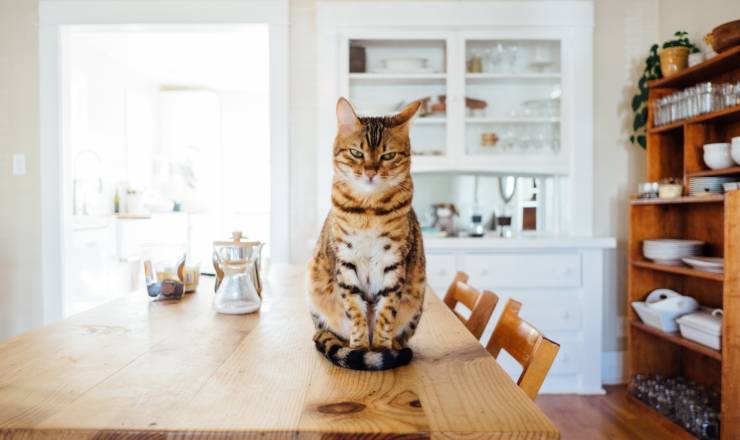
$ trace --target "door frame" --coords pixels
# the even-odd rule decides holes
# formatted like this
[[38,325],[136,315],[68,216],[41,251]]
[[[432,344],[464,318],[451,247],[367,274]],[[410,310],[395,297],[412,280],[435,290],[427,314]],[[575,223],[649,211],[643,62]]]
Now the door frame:
[[98,0],[94,1],[74,0],[40,0],[39,7],[41,174],[42,290],[44,301],[44,324],[63,318],[64,254],[68,218],[62,202],[66,191],[71,191],[70,184],[63,180],[63,144],[62,119],[64,102],[61,87],[64,76],[61,53],[65,50],[65,26],[86,25],[215,25],[267,24],[269,28],[270,62],[271,223],[270,242],[273,262],[288,262],[290,237],[289,160],[288,134],[289,124],[288,104],[289,22],[289,0]]

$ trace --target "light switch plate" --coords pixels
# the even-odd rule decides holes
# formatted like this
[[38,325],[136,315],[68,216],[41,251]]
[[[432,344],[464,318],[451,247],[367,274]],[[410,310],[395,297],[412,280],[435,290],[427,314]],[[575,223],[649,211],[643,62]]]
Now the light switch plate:
[[13,175],[18,176],[22,176],[26,175],[27,171],[26,162],[26,154],[13,154],[12,169]]

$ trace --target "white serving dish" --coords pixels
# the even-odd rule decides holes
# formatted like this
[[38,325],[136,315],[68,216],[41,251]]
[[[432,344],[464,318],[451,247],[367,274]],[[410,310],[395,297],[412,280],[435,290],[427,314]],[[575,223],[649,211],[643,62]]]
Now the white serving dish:
[[698,303],[694,298],[681,295],[674,291],[667,289],[657,289],[650,293],[644,302],[638,301],[632,303],[632,306],[640,318],[645,324],[667,332],[674,332],[678,330],[678,326],[675,319],[680,316],[695,311],[698,307]]
[[711,257],[694,256],[690,257],[686,257],[682,258],[682,261],[697,270],[708,272],[722,273],[724,268],[724,262],[722,258],[718,257]]
[[681,197],[683,193],[683,186],[679,184],[660,184],[659,189],[659,198],[664,199],[671,199]]
[[703,308],[696,312],[685,315],[677,319],[681,335],[685,338],[717,350],[721,350],[722,318],[722,311],[718,309]]
[[738,182],[728,182],[723,184],[723,188],[724,192],[727,192],[739,189],[740,187],[740,183]]

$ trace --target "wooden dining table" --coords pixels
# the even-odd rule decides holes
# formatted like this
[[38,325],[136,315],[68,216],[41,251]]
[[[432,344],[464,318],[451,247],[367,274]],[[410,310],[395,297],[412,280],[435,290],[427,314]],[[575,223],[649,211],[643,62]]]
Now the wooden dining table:
[[203,276],[198,291],[178,301],[152,301],[142,290],[47,326],[0,343],[0,438],[42,439],[213,438],[331,438],[362,437],[548,439],[560,437],[556,427],[521,390],[430,289],[427,293],[424,313],[417,333],[409,342],[415,354],[411,365],[382,373],[353,371],[333,366],[317,352],[312,341],[313,328],[304,296],[303,281],[304,273],[301,267],[273,265],[266,280],[261,311],[248,315],[221,315],[212,310],[213,278]]

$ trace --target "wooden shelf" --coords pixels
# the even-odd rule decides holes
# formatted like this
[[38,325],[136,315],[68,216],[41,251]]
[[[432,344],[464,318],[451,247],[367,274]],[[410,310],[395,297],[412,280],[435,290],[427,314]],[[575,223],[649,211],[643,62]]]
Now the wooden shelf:
[[679,333],[675,332],[669,333],[643,323],[638,320],[631,320],[630,325],[639,330],[656,336],[677,345],[679,345],[688,349],[699,353],[716,360],[721,361],[721,352],[682,337]]
[[664,125],[657,127],[652,127],[648,129],[648,134],[654,134],[672,131],[677,129],[682,128],[686,125],[698,123],[708,123],[729,122],[740,121],[740,105],[736,105],[736,106],[705,114]]
[[670,199],[652,198],[654,199],[644,199],[636,198],[632,199],[630,203],[633,205],[658,205],[681,204],[704,203],[720,203],[724,202],[725,196],[722,194],[715,194],[717,195],[695,196],[687,196]]
[[[631,301],[643,298],[646,292],[659,288],[670,288],[694,296],[700,303],[724,309],[723,337],[725,341],[740,338],[740,250],[736,244],[740,241],[740,191],[731,191],[725,194],[687,197],[670,200],[630,200],[628,295],[627,307],[631,309]],[[631,320],[628,334],[629,374],[661,374],[667,376],[680,375],[721,392],[722,423],[721,438],[730,438],[740,430],[740,393],[736,392],[740,383],[737,374],[740,369],[740,345],[726,344],[720,352],[685,339],[676,334],[667,333]],[[712,142],[725,141],[740,134],[740,104],[733,107],[660,126],[648,128],[646,152],[647,180],[654,181],[669,177],[682,177],[684,184],[696,176],[740,176],[740,166],[719,170],[707,170],[702,160],[702,145]],[[641,253],[643,240],[657,237],[692,238],[706,242],[711,255],[724,255],[725,273],[702,272],[687,266],[669,266],[647,261]],[[648,111],[652,112],[656,100],[696,84],[708,82],[719,84],[737,80],[740,76],[740,47],[736,47],[698,65],[684,70],[670,77],[649,83]]]
[[740,47],[735,47],[715,56],[711,59],[692,67],[686,69],[669,77],[649,82],[649,88],[680,88],[693,85],[697,83],[709,81],[723,73],[733,69],[740,65]]
[[740,166],[733,167],[725,168],[722,169],[708,170],[690,173],[685,174],[688,178],[693,177],[718,176],[727,176],[736,174],[740,175]]
[[700,271],[687,266],[673,266],[660,264],[645,260],[633,260],[631,264],[635,267],[676,274],[697,278],[706,279],[720,282],[724,282],[724,274],[722,273]]

